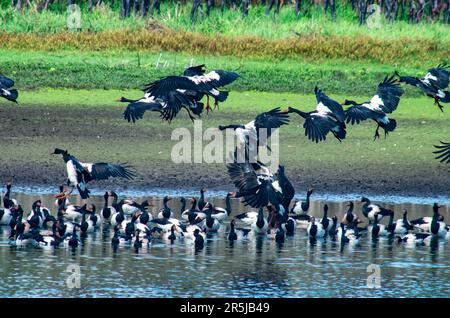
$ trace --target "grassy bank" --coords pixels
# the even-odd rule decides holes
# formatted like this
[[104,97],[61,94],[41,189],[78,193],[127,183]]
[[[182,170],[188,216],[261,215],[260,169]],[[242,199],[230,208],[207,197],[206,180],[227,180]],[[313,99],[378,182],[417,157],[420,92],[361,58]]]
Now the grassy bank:
[[[180,74],[187,65],[205,63],[209,69],[224,69],[237,71],[243,76],[228,88],[235,90],[250,90],[282,92],[312,93],[314,86],[318,85],[327,92],[344,94],[369,95],[375,91],[377,83],[387,74],[392,74],[396,69],[401,73],[422,76],[425,69],[434,65],[430,62],[416,67],[398,63],[391,65],[385,65],[377,63],[338,60],[310,62],[302,59],[244,59],[233,57],[196,56],[184,53],[174,53],[160,52],[156,53],[120,51],[79,52],[66,50],[54,52],[8,50],[0,49],[1,72],[14,78],[19,89],[63,88],[96,89],[137,89],[146,83],[168,74]],[[406,88],[409,96],[419,96],[419,92],[412,88]],[[21,95],[19,101],[23,100]]]
[[[119,2],[113,9],[103,5],[94,8],[93,12],[88,12],[87,7],[82,5],[81,31],[99,32],[124,29],[139,30],[151,27],[158,24],[174,30],[195,32],[212,35],[222,34],[227,37],[246,36],[254,36],[269,39],[280,39],[290,37],[296,32],[304,36],[368,36],[378,39],[389,40],[403,38],[426,39],[444,43],[450,42],[450,35],[448,31],[448,26],[440,23],[425,23],[410,25],[407,21],[406,13],[401,21],[388,23],[381,16],[379,28],[371,28],[358,25],[356,13],[348,6],[343,6],[337,2],[337,23],[332,22],[330,17],[323,14],[323,6],[310,6],[304,7],[301,15],[297,18],[293,6],[285,5],[279,15],[266,16],[264,6],[250,6],[249,16],[243,19],[239,9],[226,9],[223,13],[218,9],[214,9],[208,18],[205,13],[206,8],[200,9],[200,13],[196,23],[192,23],[190,16],[191,2],[184,6],[178,3],[162,2],[161,7],[161,15],[154,15],[148,19],[132,15],[129,19],[122,20],[119,16]],[[39,13],[34,10],[27,10],[22,13],[18,13],[9,7],[10,1],[0,1],[4,8],[0,12],[0,30],[15,32],[56,33],[67,30],[66,21],[67,17],[66,2],[63,6],[53,5],[49,10]]]
[[[141,95],[139,91],[94,90],[49,90],[23,92],[20,106],[0,102],[0,119],[2,123],[0,134],[0,144],[2,151],[0,162],[3,168],[0,177],[3,181],[14,179],[16,183],[55,184],[63,181],[64,168],[59,159],[47,154],[55,147],[67,148],[82,159],[121,162],[126,161],[134,165],[139,172],[139,177],[131,184],[119,180],[112,183],[122,186],[175,186],[182,184],[195,187],[203,185],[214,188],[231,188],[223,164],[173,164],[170,158],[172,146],[177,142],[170,140],[172,129],[179,127],[185,127],[192,131],[193,127],[185,114],[181,114],[171,125],[161,122],[155,114],[145,114],[145,118],[134,125],[122,120],[123,105],[113,102],[120,95],[132,97]],[[348,137],[341,144],[331,137],[324,143],[314,144],[305,138],[300,118],[292,116],[290,125],[282,128],[280,134],[280,159],[296,186],[301,189],[313,183],[322,192],[375,192],[411,194],[449,194],[448,183],[448,167],[434,160],[432,145],[448,137],[449,112],[442,114],[427,98],[404,98],[396,112],[392,116],[398,120],[398,128],[388,138],[373,142],[374,123],[370,122],[348,127]],[[203,129],[229,123],[246,123],[257,113],[275,106],[284,107],[290,105],[311,109],[315,106],[314,96],[283,93],[237,92],[233,91],[228,101],[222,105],[220,110],[202,118]],[[368,96],[345,96],[332,94],[333,98],[340,101],[346,98],[365,100]]]

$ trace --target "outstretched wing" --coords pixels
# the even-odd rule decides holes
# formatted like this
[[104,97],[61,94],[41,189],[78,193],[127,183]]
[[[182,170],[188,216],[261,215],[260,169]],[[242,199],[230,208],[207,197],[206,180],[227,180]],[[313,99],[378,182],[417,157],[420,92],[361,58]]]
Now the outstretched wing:
[[287,112],[288,111],[281,111],[279,106],[267,112],[262,113],[257,116],[254,123],[256,129],[264,128],[268,129],[277,128],[285,124],[288,124],[289,120],[289,116]]
[[428,72],[422,80],[427,81],[431,83],[435,86],[440,89],[444,89],[449,86],[450,70],[450,65],[446,64],[440,64],[435,68],[429,69]]
[[205,64],[200,64],[202,65],[193,66],[185,69],[183,75],[186,76],[194,76],[203,75],[205,72],[205,68],[204,70]]
[[[255,118],[254,125],[256,129],[257,136],[258,142],[260,134],[260,129],[266,129],[266,136],[268,139],[271,135],[274,129],[278,128],[283,125],[288,124],[289,120],[289,114],[285,111],[281,111],[279,107],[278,107],[266,112],[260,114]],[[265,144],[264,140],[261,144]]]
[[439,155],[435,158],[437,159],[444,163],[450,163],[450,143],[446,143],[441,141],[441,145],[435,145],[434,147],[438,149],[432,153],[438,154]]
[[136,120],[142,119],[145,112],[148,111],[157,111],[162,112],[163,106],[161,100],[156,100],[152,97],[146,97],[138,101],[128,104],[128,105],[123,114],[124,118],[129,122],[132,121],[134,124]]
[[316,99],[318,104],[316,108],[318,112],[319,111],[322,111],[327,108],[334,114],[339,121],[344,122],[345,118],[345,113],[341,104],[340,104],[336,101],[330,98],[325,94],[317,87],[315,87],[315,91]]
[[241,76],[238,73],[234,72],[227,71],[221,70],[214,70],[202,76],[205,82],[217,88],[220,87],[228,85],[235,81],[235,80]]
[[173,91],[169,92],[165,100],[164,106],[162,111],[161,116],[164,120],[171,121],[174,119],[183,106],[190,108],[194,108],[197,106],[196,101],[196,92],[191,90],[186,90],[178,89]]
[[15,83],[14,82],[13,80],[7,77],[0,74],[0,87],[3,86],[5,88],[9,88],[13,87]]
[[120,164],[98,163],[80,163],[89,173],[92,179],[97,180],[102,180],[107,179],[110,177],[121,177],[126,179],[131,180],[135,177],[135,173],[132,169],[132,167],[125,164]]
[[214,89],[214,87],[202,80],[203,76],[195,76],[191,77],[181,76],[168,76],[149,84],[144,87],[144,92],[148,93],[156,98],[166,99],[170,93],[178,89],[183,90],[199,91],[200,92],[207,93]]
[[373,117],[373,111],[366,106],[366,104],[361,104],[363,105],[356,105],[351,107],[346,110],[346,121],[347,123],[351,122],[352,125],[356,123],[357,124],[361,123],[360,122]]
[[234,162],[227,165],[227,169],[230,176],[238,191],[238,196],[243,198],[245,204],[255,208],[258,208],[266,206],[270,203],[275,205],[279,203],[280,198],[280,194],[276,192],[273,186],[271,177],[267,176],[261,176],[256,173],[252,164],[248,163],[240,163]]
[[306,118],[303,126],[305,129],[305,135],[311,140],[317,143],[326,139],[326,135],[337,125],[337,120],[333,119],[328,116],[316,113],[312,113]]
[[386,76],[382,82],[378,86],[377,92],[370,101],[370,108],[376,111],[379,110],[383,111],[385,113],[392,113],[397,107],[400,101],[400,97],[402,96],[404,92],[394,76],[388,77]]

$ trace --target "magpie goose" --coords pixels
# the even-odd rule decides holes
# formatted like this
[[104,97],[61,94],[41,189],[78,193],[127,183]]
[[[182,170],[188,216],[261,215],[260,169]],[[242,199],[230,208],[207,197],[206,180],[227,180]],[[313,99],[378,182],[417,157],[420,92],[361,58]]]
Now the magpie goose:
[[397,220],[395,224],[394,233],[397,234],[405,234],[407,233],[414,228],[407,218],[407,211],[405,208],[404,210],[402,219]]
[[370,228],[370,232],[373,238],[375,238],[381,236],[387,236],[389,233],[386,226],[382,224],[380,224],[378,218],[378,214],[376,214],[374,219],[373,224]]
[[221,224],[220,223],[217,219],[213,218],[212,215],[214,207],[211,203],[208,203],[205,210],[206,215],[205,224],[206,232],[217,232],[219,229]]
[[[188,92],[190,96],[200,98],[201,94],[213,97],[216,105],[226,100],[228,96],[228,92],[224,91],[219,91],[217,88],[221,86],[227,85],[239,77],[238,73],[222,71],[213,71],[206,74],[190,76],[168,76],[148,84],[144,87],[144,92],[147,93],[156,98],[167,99],[169,94],[175,90],[184,93]],[[175,112],[176,115],[176,109],[169,107],[163,111],[162,118],[173,118]],[[210,110],[209,104],[207,104],[206,111]]]
[[201,188],[200,191],[200,197],[198,201],[198,207],[200,211],[203,210],[208,202],[206,201],[205,200],[205,192],[207,192],[207,189],[203,188]]
[[390,132],[394,131],[397,124],[395,120],[388,118],[387,114],[395,111],[400,101],[400,98],[404,92],[393,76],[388,78],[387,75],[382,83],[379,84],[376,94],[372,97],[370,101],[366,102],[360,104],[354,101],[349,100],[345,100],[344,105],[354,105],[346,110],[346,123],[358,124],[362,121],[369,119],[373,120],[378,124],[375,132],[374,140],[380,137],[379,132],[379,127],[383,128],[385,132],[385,137]]
[[436,104],[443,113],[443,107],[440,102],[446,103],[450,103],[450,91],[444,89],[448,88],[449,84],[450,72],[449,68],[450,66],[444,63],[437,66],[437,67],[429,69],[426,75],[422,78],[413,77],[407,76],[400,76],[396,70],[395,74],[399,77],[400,81],[418,88],[428,96],[434,98]]
[[[430,229],[431,223],[433,218],[431,217],[421,217],[423,218],[418,218],[410,221],[411,224],[416,228],[424,231],[431,232]],[[444,220],[443,216],[439,214],[439,210],[442,206],[441,207],[438,203],[434,203],[433,206],[433,216],[436,212],[438,215],[438,219],[436,220],[440,222],[444,221]]]
[[294,213],[299,216],[302,215],[306,215],[309,209],[310,205],[310,196],[311,196],[313,192],[313,188],[311,188],[307,190],[306,198],[305,201],[295,201],[293,206],[291,210],[291,213]]
[[125,164],[94,163],[83,163],[73,156],[69,154],[67,150],[56,148],[52,154],[61,155],[66,165],[68,178],[66,192],[70,185],[72,188],[67,195],[70,195],[76,187],[82,199],[88,199],[90,191],[86,187],[87,183],[93,180],[102,180],[107,179],[110,177],[121,177],[130,180],[134,178],[135,174],[131,167]]
[[246,238],[251,230],[249,229],[244,229],[236,228],[235,225],[236,221],[233,218],[230,222],[230,231],[227,235],[227,240],[230,241],[242,240]]
[[[204,68],[205,64],[194,66],[188,68],[184,70],[183,76],[191,77],[196,78],[206,78],[208,83],[216,89],[230,84],[240,77],[238,73],[222,70],[214,70],[210,72],[205,74],[206,70]],[[212,96],[215,100],[215,108],[218,107],[218,101],[225,101],[223,100],[219,100],[214,94],[201,92],[197,92],[197,96],[196,98],[199,102],[205,94],[207,97],[207,103],[206,108],[208,112],[210,111],[209,96]],[[228,97],[228,91],[219,91],[223,95],[222,99]]]
[[13,80],[0,74],[0,97],[2,97],[6,99],[15,103],[17,103],[18,94],[17,90],[12,88],[15,84]]
[[256,234],[266,234],[269,227],[268,221],[267,220],[264,215],[264,210],[262,206],[261,208],[259,208],[258,212],[248,212],[236,215],[235,219],[238,219],[242,221],[251,227],[252,231]]
[[101,211],[101,214],[103,222],[109,222],[111,217],[116,211],[114,207],[108,205],[109,197],[110,197],[109,192],[105,192],[104,197],[103,195],[104,201],[104,205]]
[[431,222],[426,222],[430,220],[420,220],[420,219],[412,221],[411,223],[417,226],[420,226],[421,229],[425,230],[433,235],[441,238],[445,238],[447,235],[448,230],[447,229],[447,225],[443,222],[443,218],[439,213],[439,209],[443,206],[439,206],[436,202],[433,207],[433,215],[431,219]]
[[326,135],[330,132],[340,141],[346,138],[345,113],[341,105],[327,96],[317,87],[315,87],[315,93],[317,102],[316,109],[310,112],[304,112],[292,107],[287,108],[289,113],[296,113],[305,119],[303,127],[305,128],[305,135],[312,141],[317,143],[326,140]]
[[444,163],[450,163],[450,141],[449,143],[443,142],[441,140],[441,145],[435,145],[434,147],[438,149],[439,150],[434,151],[435,154],[437,154],[439,155],[435,158],[437,159]]
[[212,215],[212,217],[220,222],[221,222],[225,221],[232,211],[231,204],[231,196],[234,194],[230,192],[228,192],[225,199],[226,207],[225,209],[220,207],[212,206],[214,207]]
[[195,198],[191,198],[192,205],[190,209],[183,211],[181,215],[182,219],[186,220],[187,221],[191,224],[196,224],[202,221],[206,218],[206,214],[197,209],[197,199]]
[[145,93],[143,98],[137,100],[133,100],[123,97],[118,100],[120,102],[129,103],[126,108],[123,114],[124,118],[129,122],[135,123],[137,120],[142,119],[145,112],[148,111],[159,112],[161,118],[166,121],[171,122],[183,107],[186,111],[193,122],[196,118],[194,115],[198,116],[198,118],[203,110],[203,105],[201,102],[197,102],[195,98],[195,92],[189,91],[189,90],[175,89],[167,92],[166,96],[155,97],[149,93]]
[[309,225],[307,229],[307,232],[310,237],[317,238],[321,238],[325,236],[326,235],[326,231],[323,227],[321,223],[316,223],[314,217],[312,217]]
[[235,124],[231,125],[220,125],[218,130],[232,129],[234,130],[238,140],[238,147],[247,150],[252,157],[253,158],[257,156],[258,152],[258,147],[266,147],[270,150],[268,144],[268,140],[275,129],[287,124],[289,121],[289,116],[287,111],[281,111],[279,107],[278,107],[266,112],[257,115],[255,119],[244,125]]
[[[245,204],[255,208],[266,207],[269,203],[276,207],[280,204],[290,202],[294,195],[293,189],[284,172],[284,166],[280,166],[276,174],[272,174],[269,168],[259,163],[241,163],[234,162],[227,164],[228,173],[231,179],[238,190],[233,197],[242,197]],[[287,213],[285,207],[282,212]]]
[[163,199],[163,208],[161,208],[158,214],[158,218],[163,219],[161,218],[165,218],[168,219],[173,217],[173,213],[168,204],[169,201],[173,199],[168,196],[165,196]]
[[360,201],[364,203],[362,207],[362,212],[365,217],[369,220],[369,224],[373,222],[375,218],[375,215],[378,215],[378,220],[380,221],[384,216],[388,216],[390,213],[394,213],[390,210],[385,208],[377,204],[372,203],[367,197],[362,197]]
[[347,205],[348,209],[346,213],[344,215],[341,221],[342,224],[346,225],[350,224],[354,221],[355,217],[353,213],[354,205],[355,204],[351,201],[349,201],[349,202]]

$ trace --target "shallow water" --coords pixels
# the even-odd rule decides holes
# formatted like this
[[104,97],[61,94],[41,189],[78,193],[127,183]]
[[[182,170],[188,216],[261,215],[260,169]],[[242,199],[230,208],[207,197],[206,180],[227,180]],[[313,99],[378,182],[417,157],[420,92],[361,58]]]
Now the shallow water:
[[[229,222],[225,222],[222,232],[213,235],[208,239],[204,249],[196,252],[192,246],[179,242],[171,245],[161,241],[154,242],[150,247],[137,253],[132,247],[120,247],[115,253],[110,246],[112,229],[104,228],[89,236],[81,247],[74,251],[63,248],[47,250],[30,247],[24,248],[10,247],[7,237],[10,231],[5,227],[0,227],[0,297],[450,297],[450,242],[440,239],[431,246],[406,246],[384,239],[374,241],[365,234],[357,246],[341,246],[329,240],[325,241],[310,242],[304,230],[298,229],[294,237],[288,238],[282,246],[266,238],[237,242],[231,245],[225,240]],[[410,219],[432,214],[431,204],[433,198],[418,198],[413,202],[425,202],[426,204],[415,203],[385,204],[396,211],[396,220],[406,207]],[[342,216],[346,209],[346,202],[314,200],[310,211],[312,215],[321,216],[323,205],[328,202],[330,215]],[[54,199],[48,194],[27,195],[16,192],[14,196],[25,207],[30,207],[33,201],[40,198],[45,206],[55,210]],[[381,288],[368,288],[368,267],[371,263],[380,266]],[[67,282],[72,272],[67,268],[74,264],[80,266],[80,288],[69,288]],[[138,201],[148,199],[155,205],[152,209],[154,215],[162,204],[161,197],[137,197]],[[233,200],[233,214],[244,212],[249,209]],[[180,210],[179,197],[175,197],[169,204],[175,212]],[[450,218],[450,207],[439,210],[447,222]],[[91,201],[100,210],[102,204],[102,197],[93,197]],[[217,206],[225,206],[223,198],[212,198]],[[355,212],[361,216],[360,203],[356,203]],[[73,197],[72,203],[77,204],[81,203]],[[396,200],[387,198],[385,202],[395,202]]]

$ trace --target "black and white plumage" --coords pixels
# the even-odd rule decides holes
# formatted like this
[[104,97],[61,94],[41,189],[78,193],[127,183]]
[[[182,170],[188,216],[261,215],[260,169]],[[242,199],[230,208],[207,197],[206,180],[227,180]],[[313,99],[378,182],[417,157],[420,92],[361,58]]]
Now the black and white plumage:
[[434,98],[436,104],[442,112],[443,111],[443,107],[440,102],[446,103],[450,103],[450,91],[444,89],[449,87],[450,71],[450,65],[444,63],[437,66],[437,67],[429,69],[426,75],[422,78],[413,77],[407,76],[400,76],[397,71],[395,74],[400,78],[400,82],[404,82],[410,85],[414,86],[418,88],[428,96]]
[[312,188],[311,188],[307,190],[306,198],[305,201],[295,201],[293,206],[291,210],[291,213],[295,213],[298,216],[307,215],[310,205],[310,197],[312,194],[314,189]]
[[268,141],[274,130],[289,123],[289,116],[287,111],[283,111],[278,107],[266,112],[257,115],[255,119],[244,125],[220,125],[218,130],[233,129],[238,139],[238,145],[239,149],[245,149],[252,158],[256,158],[258,153],[258,147],[262,147],[266,146],[270,149],[268,145]]
[[441,140],[441,145],[435,145],[434,147],[438,149],[439,150],[434,151],[433,153],[437,154],[436,159],[443,163],[450,163],[450,141],[449,143],[443,142]]
[[86,187],[87,183],[93,180],[103,180],[112,177],[121,177],[130,180],[134,178],[135,174],[131,167],[125,164],[94,163],[83,163],[73,156],[69,154],[67,150],[56,148],[52,154],[57,154],[62,155],[63,159],[66,164],[68,178],[67,182],[67,186],[73,186],[69,194],[73,191],[76,186],[82,199],[88,199],[90,191]]
[[195,115],[199,116],[203,110],[203,104],[196,101],[196,93],[193,91],[176,89],[171,91],[170,91],[164,96],[156,97],[149,93],[145,93],[143,98],[137,100],[133,100],[122,97],[118,100],[121,102],[127,102],[129,103],[123,114],[124,118],[129,122],[135,123],[137,120],[142,119],[145,112],[150,111],[159,112],[161,119],[171,122],[182,108],[186,109],[191,120],[195,120]]
[[[183,93],[189,93],[197,102],[205,95],[213,97],[216,105],[226,100],[228,96],[228,92],[218,90],[218,88],[227,85],[235,80],[240,76],[236,73],[219,70],[215,70],[205,74],[189,76],[167,76],[151,83],[145,86],[144,92],[149,94],[155,98],[166,100],[170,92],[177,91]],[[163,118],[170,118],[173,109],[169,108],[163,111]],[[207,109],[209,112],[209,97],[208,99]]]
[[305,119],[303,127],[305,128],[305,135],[312,141],[317,143],[326,140],[326,135],[330,132],[341,142],[346,136],[345,113],[341,105],[337,102],[326,95],[319,89],[315,86],[315,92],[317,103],[316,110],[309,112],[304,112],[292,107],[287,108],[289,113],[296,113]]
[[276,207],[293,198],[293,189],[284,172],[284,166],[280,166],[276,174],[274,175],[269,168],[259,163],[243,163],[233,162],[226,165],[227,166],[228,173],[232,181],[238,190],[234,197],[242,197],[245,204],[255,208],[265,207],[269,204]]
[[[205,64],[194,66],[189,67],[184,71],[183,76],[192,77],[199,77],[204,76],[209,77],[209,84],[216,88],[219,88],[230,84],[240,77],[240,75],[234,72],[227,71],[223,70],[214,70],[206,74]],[[197,92],[197,101],[201,100],[206,93],[201,92]],[[209,98],[210,94],[206,94],[207,98],[207,103],[206,108],[209,113],[210,108],[209,102]],[[215,100],[215,107],[218,107],[218,99],[213,96]],[[228,91],[222,91],[221,94],[226,96],[228,96]]]
[[2,97],[6,99],[15,103],[17,103],[18,94],[18,90],[11,88],[14,86],[15,82],[11,79],[5,76],[0,74],[0,97]]
[[363,215],[368,219],[371,224],[375,219],[375,215],[378,215],[378,219],[379,221],[385,216],[387,216],[394,212],[393,211],[385,208],[377,204],[372,203],[367,197],[362,197],[361,200],[362,204],[363,202],[362,211]]
[[370,101],[359,104],[353,101],[345,100],[344,105],[354,105],[346,110],[346,123],[358,124],[362,121],[369,119],[374,120],[377,124],[377,128],[375,134],[374,139],[379,138],[379,127],[383,128],[385,132],[385,136],[390,132],[394,131],[397,124],[394,119],[388,118],[387,114],[391,113],[396,110],[397,107],[404,92],[403,90],[393,76],[389,77],[386,76],[383,81],[378,86],[377,91]]

